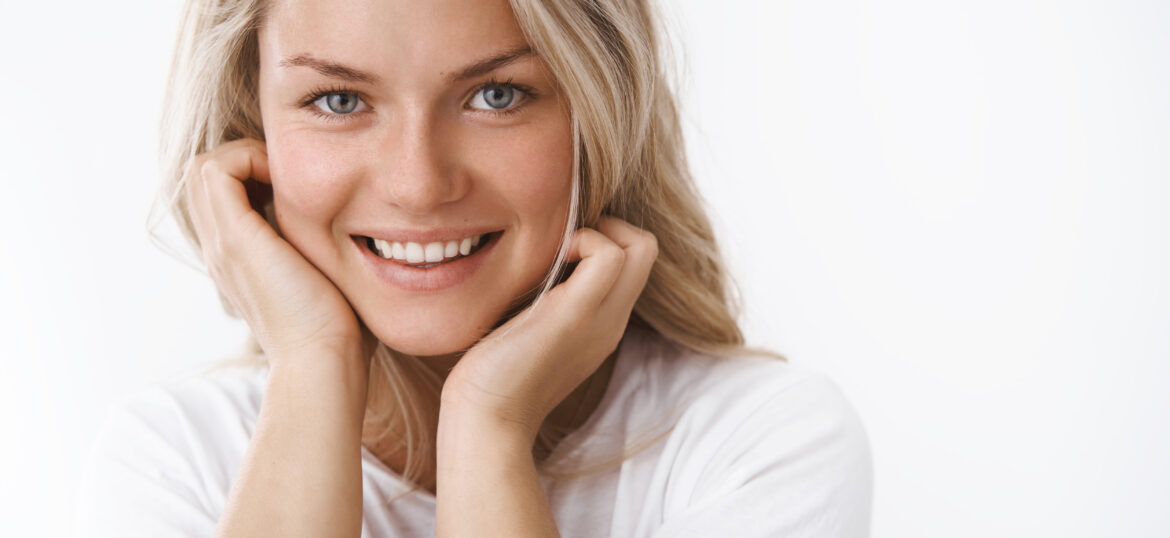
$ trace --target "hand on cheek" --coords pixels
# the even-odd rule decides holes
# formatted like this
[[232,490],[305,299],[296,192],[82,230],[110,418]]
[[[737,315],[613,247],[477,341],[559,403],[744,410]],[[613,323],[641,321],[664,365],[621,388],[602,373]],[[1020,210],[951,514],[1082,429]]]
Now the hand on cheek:
[[247,180],[271,183],[266,143],[255,139],[241,139],[225,143],[190,160],[182,179],[187,195],[189,216],[199,238],[204,261],[210,275],[234,310],[246,321],[273,365],[278,366],[281,358],[308,351],[330,351],[366,358],[373,348],[373,336],[361,326],[347,301],[336,287],[296,249],[279,235],[250,203],[245,186]]
[[657,255],[657,240],[653,235],[619,219],[607,217],[601,220],[596,229],[579,229],[571,238],[568,261],[579,261],[571,276],[553,289],[542,299],[487,336],[463,356],[448,377],[443,390],[443,411],[448,412],[472,413],[532,438],[550,412],[598,368],[617,347],[624,332],[635,303],[646,283]]

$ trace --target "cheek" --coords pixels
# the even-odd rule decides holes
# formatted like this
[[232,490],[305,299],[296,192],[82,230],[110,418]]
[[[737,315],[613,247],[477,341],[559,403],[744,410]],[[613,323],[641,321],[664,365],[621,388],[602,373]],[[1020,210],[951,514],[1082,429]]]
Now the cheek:
[[498,140],[482,145],[473,160],[482,165],[480,177],[491,178],[496,191],[515,212],[524,225],[538,227],[557,240],[561,235],[571,193],[572,179],[572,160],[571,135],[567,129],[558,127],[531,131],[520,137],[502,137]]
[[511,275],[501,281],[511,284],[500,289],[508,296],[504,304],[508,304],[538,286],[550,269],[563,238],[572,188],[572,153],[571,135],[567,127],[551,126],[545,129],[535,130],[520,137],[501,137],[498,143],[491,143],[475,160],[485,166],[482,178],[490,178],[497,195],[512,213],[517,225],[507,266]]
[[267,147],[275,202],[281,221],[282,230],[303,230],[307,224],[329,222],[339,212],[350,197],[352,178],[356,172],[351,165],[356,161],[348,158],[344,149],[321,143],[319,137],[306,136],[294,133],[268,138]]
[[522,156],[519,162],[528,163],[524,174],[523,191],[516,193],[517,203],[522,205],[525,212],[533,218],[543,231],[541,242],[554,253],[561,240],[568,211],[572,187],[572,161],[571,136],[566,129],[564,133],[558,132],[551,133],[529,147],[529,154]]

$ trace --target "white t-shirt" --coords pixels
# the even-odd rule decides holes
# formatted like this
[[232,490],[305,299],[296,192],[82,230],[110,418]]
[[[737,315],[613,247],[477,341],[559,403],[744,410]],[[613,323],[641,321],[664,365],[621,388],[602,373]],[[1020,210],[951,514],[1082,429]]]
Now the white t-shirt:
[[[600,405],[581,428],[565,437],[550,456],[550,462],[600,462],[620,453],[623,444],[638,440],[660,422],[675,425],[666,436],[622,464],[596,474],[561,482],[541,477],[562,536],[671,537],[866,537],[869,533],[872,487],[872,463],[867,434],[855,411],[834,382],[823,375],[768,357],[722,358],[681,350],[646,330],[631,328],[623,341],[612,377]],[[257,419],[266,383],[267,369],[235,367],[141,391],[111,408],[93,447],[81,485],[77,515],[78,536],[120,537],[212,537]],[[435,496],[416,490],[385,507],[380,504],[409,489],[404,481],[363,447],[363,537],[434,536]]]

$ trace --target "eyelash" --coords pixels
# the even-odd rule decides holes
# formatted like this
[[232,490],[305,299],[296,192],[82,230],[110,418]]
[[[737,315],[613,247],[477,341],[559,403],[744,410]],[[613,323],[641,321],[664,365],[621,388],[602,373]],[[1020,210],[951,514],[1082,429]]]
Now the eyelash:
[[[330,86],[317,88],[301,101],[301,106],[326,121],[342,123],[349,120],[357,113],[342,114],[326,113],[314,104],[323,97],[335,94],[352,94],[364,102],[365,98],[359,92],[340,86]],[[503,86],[510,87],[524,94],[520,104],[506,109],[498,110],[474,109],[477,111],[500,117],[513,114],[526,107],[528,101],[538,96],[537,92],[529,86],[513,83],[511,78],[502,82],[493,77],[483,84],[475,88],[471,95],[474,96],[485,89],[492,86]]]

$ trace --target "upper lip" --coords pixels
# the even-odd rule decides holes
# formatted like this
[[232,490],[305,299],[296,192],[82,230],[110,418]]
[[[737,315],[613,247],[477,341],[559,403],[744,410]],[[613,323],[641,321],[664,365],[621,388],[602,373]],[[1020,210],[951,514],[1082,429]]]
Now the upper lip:
[[413,242],[422,244],[434,242],[458,240],[465,238],[481,235],[501,230],[500,228],[485,226],[480,227],[413,229],[400,228],[362,229],[352,231],[351,235],[368,237],[384,240],[388,242]]

